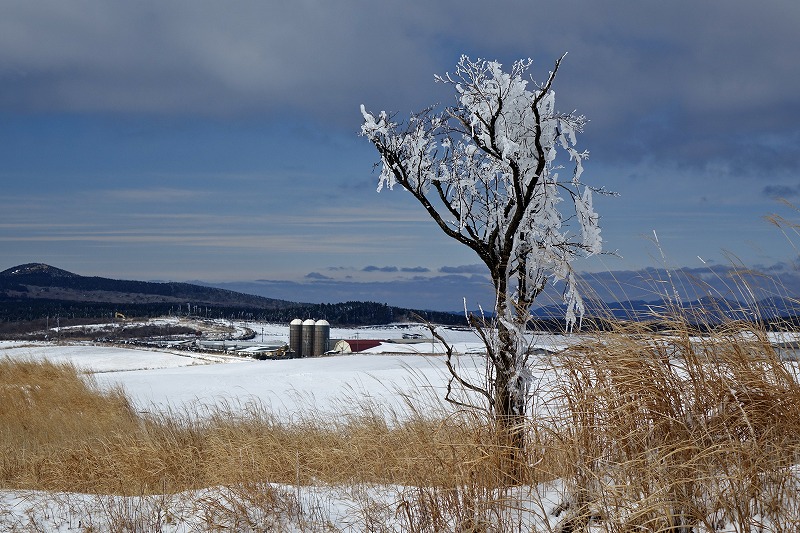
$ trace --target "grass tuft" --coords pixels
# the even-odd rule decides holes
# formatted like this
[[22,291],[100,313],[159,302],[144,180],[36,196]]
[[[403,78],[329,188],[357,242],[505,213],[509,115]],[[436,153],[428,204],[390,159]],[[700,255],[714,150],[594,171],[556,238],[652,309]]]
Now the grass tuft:
[[[218,486],[213,498],[197,502],[211,524],[281,524],[309,519],[301,496],[284,487],[338,486],[357,494],[371,487],[397,487],[393,507],[379,505],[364,495],[357,510],[362,530],[379,531],[387,519],[401,524],[404,531],[502,531],[521,528],[569,532],[597,528],[608,531],[712,531],[726,523],[735,530],[795,531],[800,519],[800,389],[797,363],[781,359],[764,330],[737,321],[700,335],[678,319],[658,332],[628,324],[537,362],[543,369],[536,406],[526,428],[529,439],[518,487],[503,487],[499,466],[509,455],[495,444],[492,421],[478,411],[457,410],[445,404],[407,397],[403,414],[363,399],[349,399],[337,419],[323,418],[308,410],[287,423],[261,405],[223,405],[202,413],[138,414],[121,391],[100,391],[88,376],[68,365],[27,361],[0,360],[0,485],[6,488],[154,497]],[[535,487],[559,482],[563,498],[552,505],[543,503]],[[323,509],[315,509],[316,524],[327,523]]]

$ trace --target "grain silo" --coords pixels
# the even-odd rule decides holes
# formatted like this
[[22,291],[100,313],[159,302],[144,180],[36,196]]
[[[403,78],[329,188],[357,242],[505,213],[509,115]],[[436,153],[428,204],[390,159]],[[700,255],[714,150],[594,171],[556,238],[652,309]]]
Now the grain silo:
[[301,351],[303,357],[308,357],[313,355],[315,322],[313,319],[308,319],[302,322],[302,346]]
[[314,341],[313,346],[313,355],[318,356],[322,355],[328,351],[328,346],[330,334],[330,324],[324,319],[316,322],[315,325]]
[[289,348],[293,353],[293,357],[303,357],[302,346],[302,321],[299,319],[295,319],[290,322],[289,329]]

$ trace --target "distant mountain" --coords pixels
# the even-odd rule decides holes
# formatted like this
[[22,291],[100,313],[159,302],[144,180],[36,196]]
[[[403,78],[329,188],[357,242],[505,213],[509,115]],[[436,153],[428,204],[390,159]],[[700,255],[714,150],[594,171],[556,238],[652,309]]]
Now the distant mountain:
[[0,272],[0,278],[31,279],[36,279],[38,275],[42,278],[76,278],[80,276],[65,270],[41,263],[29,263],[8,269],[4,271]]
[[[32,320],[56,316],[73,318],[112,317],[119,313],[129,316],[148,317],[170,314],[191,314],[216,318],[234,318],[284,322],[297,318],[323,318],[335,325],[363,325],[422,319],[443,324],[465,325],[463,312],[452,313],[414,310],[368,301],[351,301],[327,304],[300,303],[192,283],[135,281],[83,276],[42,263],[29,263],[0,271],[0,321]],[[773,297],[748,305],[732,299],[704,297],[693,301],[676,303],[661,299],[652,301],[636,300],[608,303],[597,300],[585,300],[586,313],[584,323],[593,318],[640,321],[658,321],[667,317],[684,316],[689,322],[700,325],[713,325],[729,320],[739,320],[772,322],[787,318],[800,321],[800,301],[791,298]],[[549,305],[534,309],[533,314],[540,326],[557,330],[564,325],[565,309],[564,305]]]
[[[635,321],[655,321],[682,316],[690,322],[696,324],[711,325],[731,320],[756,321],[767,321],[800,316],[800,301],[794,298],[780,297],[767,298],[751,304],[746,304],[733,299],[705,297],[693,301],[677,302],[660,299],[650,301],[638,300],[608,303],[590,299],[584,302],[587,317]],[[540,307],[533,310],[534,318],[546,320],[561,319],[565,316],[566,308],[562,303]]]
[[286,322],[296,318],[323,318],[335,325],[356,325],[383,324],[395,321],[412,320],[419,316],[429,321],[446,324],[463,324],[465,320],[462,316],[445,313],[404,309],[373,302],[354,301],[331,304],[310,304],[276,299],[191,283],[135,281],[83,276],[41,263],[31,263],[10,268],[0,272],[0,321],[34,320],[55,316],[72,318],[113,317],[119,312],[127,316],[150,317],[171,314],[190,314],[216,318],[231,318]]
[[0,272],[0,297],[14,298],[61,300],[76,302],[134,303],[159,303],[244,307],[258,309],[271,309],[289,307],[297,303],[245,294],[227,290],[184,283],[170,282],[163,283],[121,280],[98,277],[81,276],[49,265],[38,263],[31,263],[10,268]]

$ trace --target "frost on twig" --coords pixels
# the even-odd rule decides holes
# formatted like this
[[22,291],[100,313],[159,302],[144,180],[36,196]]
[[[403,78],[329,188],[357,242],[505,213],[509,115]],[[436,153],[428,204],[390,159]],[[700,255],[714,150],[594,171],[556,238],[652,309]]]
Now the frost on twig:
[[[406,123],[395,122],[385,111],[374,115],[361,106],[364,121],[360,133],[375,146],[381,159],[378,191],[399,185],[410,192],[444,233],[473,250],[488,269],[497,297],[491,320],[467,317],[484,341],[490,366],[486,388],[461,382],[454,371],[454,381],[467,389],[485,396],[498,419],[522,416],[527,392],[527,346],[524,337],[533,302],[550,284],[563,283],[567,329],[579,323],[585,310],[571,263],[577,258],[603,252],[599,220],[593,204],[593,193],[605,193],[602,189],[586,187],[582,182],[588,152],[577,149],[578,138],[587,120],[582,114],[557,112],[553,86],[563,55],[543,83],[532,81],[527,74],[533,63],[529,58],[515,62],[507,72],[500,63],[462,56],[453,72],[436,77],[436,81],[454,88],[455,104],[440,109],[432,107],[412,115]],[[559,169],[572,168],[570,179],[560,179]]]

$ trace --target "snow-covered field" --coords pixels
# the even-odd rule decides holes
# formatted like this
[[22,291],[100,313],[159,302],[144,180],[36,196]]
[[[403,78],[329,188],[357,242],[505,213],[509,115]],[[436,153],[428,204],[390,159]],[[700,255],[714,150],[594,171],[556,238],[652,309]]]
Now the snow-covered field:
[[140,370],[159,370],[219,362],[221,357],[185,353],[142,350],[117,347],[100,346],[88,344],[67,344],[61,345],[43,342],[18,342],[0,341],[0,356],[15,359],[46,360],[58,363],[71,363],[82,371],[91,373],[122,372]]
[[[64,345],[0,341],[0,356],[16,359],[46,359],[56,362],[69,362],[87,373],[93,373],[95,381],[103,387],[122,386],[140,410],[152,410],[185,412],[223,403],[228,407],[258,402],[272,409],[276,414],[290,417],[301,408],[332,414],[345,407],[348,401],[366,398],[402,410],[402,393],[417,393],[424,391],[437,398],[443,397],[447,379],[443,356],[430,353],[443,353],[444,347],[439,343],[400,344],[388,342],[360,353],[313,358],[261,361],[226,355],[213,355],[174,350],[158,351],[84,344]],[[444,328],[440,332],[459,354],[457,360],[466,376],[482,372],[484,362],[479,356],[482,345],[472,331]],[[332,328],[331,338],[391,340],[401,338],[403,334],[429,336],[427,329],[416,325],[391,326],[348,329]],[[254,341],[273,342],[288,342],[288,325],[251,323],[247,326],[258,333]],[[564,344],[565,339],[558,336],[542,335],[536,338],[536,344],[552,349]]]
[[[104,387],[122,387],[139,410],[169,412],[202,416],[208,406],[222,405],[230,409],[246,408],[254,403],[266,406],[278,416],[291,420],[298,412],[330,417],[366,402],[403,414],[405,394],[415,396],[421,402],[442,400],[448,378],[444,364],[441,345],[428,342],[417,344],[384,343],[363,353],[303,359],[258,361],[229,355],[213,355],[174,350],[148,350],[85,344],[0,342],[0,358],[69,361]],[[0,531],[84,532],[131,531],[176,533],[208,531],[210,515],[222,531],[403,531],[402,506],[413,499],[415,488],[395,486],[297,487],[255,482],[257,493],[273,493],[278,500],[288,502],[284,513],[273,515],[253,493],[253,488],[210,487],[185,493],[132,498],[8,490],[0,491]],[[564,499],[564,486],[558,483],[512,489],[525,494],[503,494],[518,503],[510,507],[500,506],[500,512],[514,513],[514,517],[498,517],[508,523],[523,524],[531,531],[557,531],[559,521],[553,511]],[[484,362],[478,355],[482,345],[471,331],[443,328],[440,332],[459,354],[456,358],[464,375],[481,376]],[[425,327],[399,325],[376,328],[332,329],[330,338],[363,339],[400,339],[404,334],[430,336]],[[245,326],[258,333],[255,340],[270,343],[288,341],[288,326],[250,323]],[[539,334],[532,339],[533,344],[552,351],[580,339]],[[729,522],[722,521],[720,531],[739,531]],[[774,337],[773,343],[794,342],[797,338]],[[542,373],[536,376],[540,387],[547,381]],[[365,516],[373,521],[368,527]]]
[[[0,526],[4,532],[99,532],[172,533],[229,532],[244,533],[359,532],[370,531],[401,532],[410,531],[404,522],[403,503],[414,497],[414,489],[397,486],[299,487],[272,484],[264,484],[254,488],[269,496],[269,503],[240,488],[216,487],[176,494],[139,497],[99,496],[80,494],[0,491]],[[565,488],[558,482],[542,484],[538,487],[512,489],[504,496],[526,504],[518,508],[506,508],[506,516],[495,516],[498,520],[528,524],[532,531],[557,532],[557,518],[546,510],[559,506]],[[284,512],[276,514],[272,505],[283,498],[296,504],[287,504]],[[459,528],[455,519],[448,531],[472,531]]]
[[[233,356],[201,354],[174,350],[146,350],[87,344],[65,344],[0,341],[0,357],[72,363],[102,387],[122,386],[139,410],[202,414],[207,406],[224,405],[228,408],[245,408],[254,401],[266,406],[280,416],[290,418],[299,411],[331,416],[364,400],[401,412],[404,407],[403,394],[422,395],[433,401],[443,396],[447,378],[443,354],[443,348],[439,343],[405,344],[385,343],[364,353],[304,359],[255,361]],[[243,496],[231,494],[227,488],[214,488],[177,495],[139,498],[104,497],[36,492],[0,491],[0,531],[115,531],[114,521],[125,515],[140,517],[131,530],[175,532],[204,531],[202,515],[209,513],[209,503]],[[298,514],[324,515],[336,531],[362,531],[360,508],[367,505],[385,508],[386,530],[398,530],[400,523],[393,509],[403,497],[404,487],[359,487],[299,488],[270,485],[270,490],[285,491],[302,502]],[[480,343],[474,333],[453,328],[440,331],[459,354],[458,361],[466,375],[482,373],[483,361],[474,354],[480,351]],[[395,326],[331,330],[331,338],[398,340],[404,334],[430,336],[424,326]],[[288,342],[288,325],[247,324],[257,335],[255,341]],[[271,524],[274,531],[314,530],[296,525],[311,516],[298,516],[288,522]],[[551,349],[564,341],[557,337],[543,336],[537,341]],[[555,500],[556,494],[549,490],[543,496]],[[251,512],[260,513],[256,505]]]

